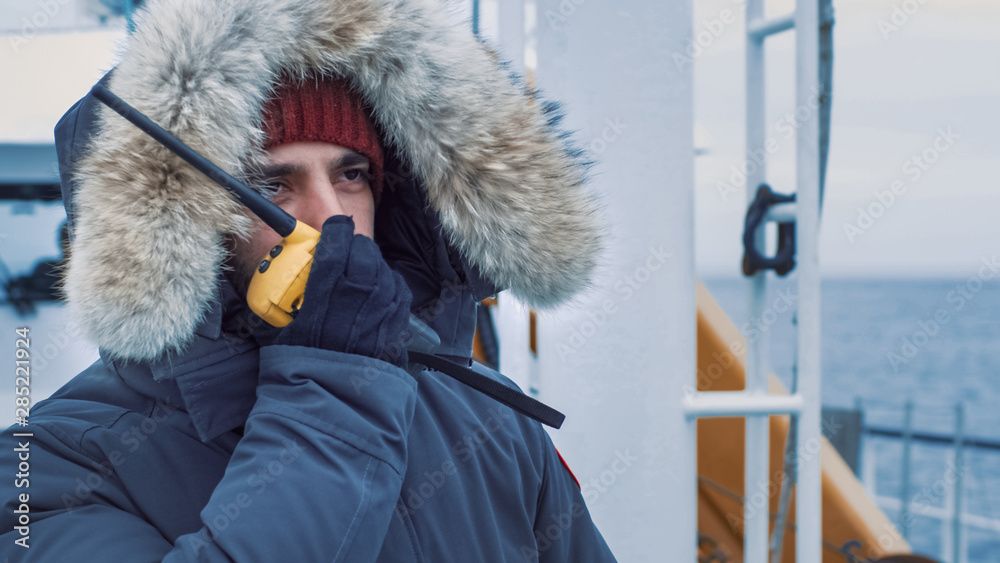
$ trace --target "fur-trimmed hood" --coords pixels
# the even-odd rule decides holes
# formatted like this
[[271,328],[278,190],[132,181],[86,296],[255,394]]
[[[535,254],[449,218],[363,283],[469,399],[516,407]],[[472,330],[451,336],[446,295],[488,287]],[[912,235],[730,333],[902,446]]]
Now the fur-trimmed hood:
[[[249,167],[262,160],[261,109],[284,72],[297,77],[319,72],[348,77],[369,104],[386,143],[408,161],[452,246],[489,281],[540,308],[563,302],[587,285],[599,255],[603,233],[595,201],[585,185],[585,166],[557,128],[554,105],[536,102],[511,81],[501,62],[464,27],[452,21],[439,0],[153,0],[139,15],[125,54],[107,87],[223,168],[244,176]],[[251,222],[233,197],[109,109],[100,107],[92,141],[76,162],[73,180],[73,246],[64,285],[71,309],[87,336],[113,357],[146,360],[186,346],[209,307],[225,252],[223,234],[245,235]]]

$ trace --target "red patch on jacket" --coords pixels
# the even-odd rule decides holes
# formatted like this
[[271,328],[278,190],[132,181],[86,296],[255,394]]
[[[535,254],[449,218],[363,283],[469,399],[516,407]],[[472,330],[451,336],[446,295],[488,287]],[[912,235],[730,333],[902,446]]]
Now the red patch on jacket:
[[578,480],[575,476],[572,471],[569,467],[567,463],[557,449],[556,450],[557,455],[565,468],[569,473],[579,488],[581,488],[580,484]]

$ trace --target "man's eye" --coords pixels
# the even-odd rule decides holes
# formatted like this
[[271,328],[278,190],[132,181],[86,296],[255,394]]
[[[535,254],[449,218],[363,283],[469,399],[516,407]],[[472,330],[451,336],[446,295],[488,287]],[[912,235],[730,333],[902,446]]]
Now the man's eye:
[[357,181],[363,179],[368,179],[368,173],[362,169],[358,168],[353,169],[349,169],[344,172],[344,176],[350,181]]
[[280,193],[284,188],[284,184],[280,183],[264,183],[262,185],[266,196],[273,197]]

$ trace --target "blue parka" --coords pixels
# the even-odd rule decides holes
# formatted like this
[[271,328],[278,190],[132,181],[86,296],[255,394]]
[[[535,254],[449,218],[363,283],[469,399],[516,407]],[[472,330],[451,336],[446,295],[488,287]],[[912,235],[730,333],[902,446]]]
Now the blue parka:
[[[519,561],[602,562],[615,560],[590,518],[579,488],[539,424],[439,373],[424,371],[416,379],[391,365],[348,354],[294,346],[265,346],[226,334],[226,312],[241,305],[228,284],[223,284],[218,304],[200,327],[188,353],[167,362],[140,363],[99,360],[31,411],[31,425],[5,431],[0,463],[14,469],[22,449],[30,465],[21,488],[13,478],[0,483],[5,502],[0,553],[14,561],[138,562],[143,561],[304,561],[468,562]],[[19,534],[16,509],[27,505],[28,535]],[[26,504],[17,502],[18,494],[29,494]],[[13,437],[13,432],[32,433],[32,437]],[[22,537],[28,549],[14,543]]]
[[[245,217],[225,193],[88,96],[76,104],[57,125],[56,139],[73,248],[65,283],[70,308],[87,336],[99,346],[101,358],[30,411],[30,425],[10,427],[0,438],[0,466],[23,469],[17,477],[1,480],[0,560],[122,563],[158,561],[435,562],[552,561],[580,563],[615,561],[585,506],[579,486],[540,424],[438,372],[404,370],[373,358],[319,349],[261,343],[255,330],[261,323],[227,280],[221,234],[246,232]],[[259,157],[260,107],[281,74],[319,70],[349,77],[365,98],[387,149],[386,188],[376,218],[376,238],[388,263],[403,275],[414,296],[413,311],[441,336],[440,354],[514,388],[512,381],[470,360],[478,299],[505,287],[536,306],[557,303],[586,285],[601,236],[576,154],[567,147],[548,106],[516,90],[493,54],[445,17],[435,0],[311,0],[160,0],[139,16],[124,59],[102,82],[224,168],[240,172]]]

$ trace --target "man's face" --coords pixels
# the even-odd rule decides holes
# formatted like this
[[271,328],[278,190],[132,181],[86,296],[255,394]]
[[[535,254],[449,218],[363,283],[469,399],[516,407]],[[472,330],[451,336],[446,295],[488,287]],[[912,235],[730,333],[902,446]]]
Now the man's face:
[[[326,143],[312,142],[298,142],[276,146],[268,151],[269,165],[262,171],[260,183],[269,186],[273,193],[272,201],[297,219],[320,231],[327,218],[336,215],[352,216],[355,226],[355,233],[373,238],[374,224],[374,203],[369,181],[369,162],[367,158],[346,148]],[[260,261],[264,259],[269,250],[281,241],[281,237],[255,216],[251,216],[253,220],[249,242],[234,238],[230,240],[233,270],[231,278],[238,292],[245,296],[248,285]]]

